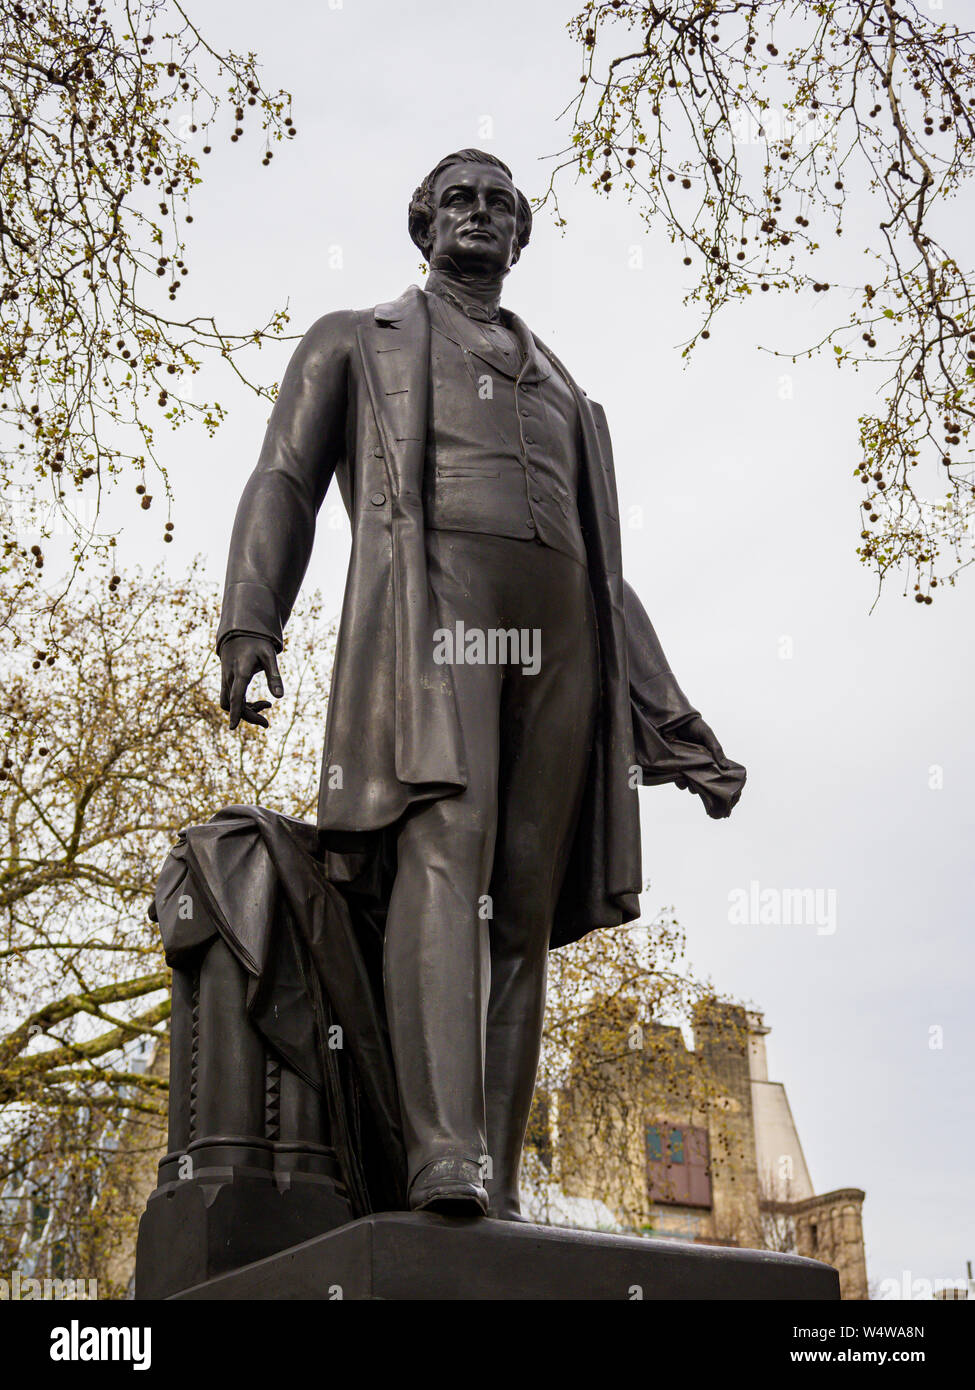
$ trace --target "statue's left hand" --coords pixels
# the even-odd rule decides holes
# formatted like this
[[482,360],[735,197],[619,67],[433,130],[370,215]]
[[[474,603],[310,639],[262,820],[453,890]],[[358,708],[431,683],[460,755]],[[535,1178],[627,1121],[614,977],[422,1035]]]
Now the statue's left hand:
[[698,714],[684,723],[674,730],[675,736],[686,742],[694,743],[704,748],[713,758],[719,766],[727,766],[729,762],[719,742],[710,727]]

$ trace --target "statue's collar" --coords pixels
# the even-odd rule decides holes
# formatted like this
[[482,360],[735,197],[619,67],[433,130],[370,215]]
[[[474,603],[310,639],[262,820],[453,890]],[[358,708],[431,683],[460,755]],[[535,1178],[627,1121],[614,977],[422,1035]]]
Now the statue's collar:
[[[428,317],[424,290],[412,283],[400,296],[393,300],[377,304],[372,311],[374,320],[378,325],[392,327],[408,326],[414,315],[420,313]],[[539,346],[527,326],[513,311],[504,310],[502,322],[519,336],[525,344],[533,344],[533,350]],[[552,372],[548,360],[548,349],[543,348],[535,353],[538,370],[541,376],[547,376]]]
[[500,322],[500,298],[503,276],[499,275],[489,283],[466,281],[460,276],[436,268],[431,270],[425,288],[427,293],[434,294],[452,304],[468,317],[480,322],[495,323]]

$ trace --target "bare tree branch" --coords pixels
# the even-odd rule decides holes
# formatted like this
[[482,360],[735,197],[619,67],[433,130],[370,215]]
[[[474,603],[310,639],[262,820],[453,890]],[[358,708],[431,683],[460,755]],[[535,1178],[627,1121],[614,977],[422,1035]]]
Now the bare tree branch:
[[[683,250],[683,263],[696,278],[684,300],[699,310],[699,324],[682,349],[685,360],[708,339],[714,318],[728,305],[768,291],[820,297],[833,325],[810,341],[778,351],[792,360],[826,350],[839,367],[877,368],[879,406],[861,415],[854,472],[864,486],[857,553],[882,583],[895,570],[918,603],[930,603],[940,582],[951,584],[975,558],[975,470],[970,444],[975,408],[975,304],[972,266],[944,246],[945,210],[975,168],[975,35],[906,0],[677,0],[665,5],[592,0],[568,23],[584,54],[580,90],[567,107],[572,141],[557,158],[545,197],[563,227],[557,190],[570,170],[608,197],[616,189]],[[877,239],[864,249],[843,242],[843,224],[850,199],[876,219]],[[834,300],[854,300],[850,314]]]

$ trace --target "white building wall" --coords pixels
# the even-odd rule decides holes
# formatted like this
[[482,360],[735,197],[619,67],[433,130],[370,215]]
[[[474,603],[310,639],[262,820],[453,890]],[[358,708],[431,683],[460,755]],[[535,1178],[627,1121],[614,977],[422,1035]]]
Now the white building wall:
[[769,1080],[765,1039],[770,1030],[764,1023],[761,1014],[749,1014],[749,1064],[755,1132],[757,1166],[762,1197],[778,1200],[801,1201],[815,1194],[784,1086]]

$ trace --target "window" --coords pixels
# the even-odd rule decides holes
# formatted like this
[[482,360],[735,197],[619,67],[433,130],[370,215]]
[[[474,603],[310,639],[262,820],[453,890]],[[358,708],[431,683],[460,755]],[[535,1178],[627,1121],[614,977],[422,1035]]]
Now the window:
[[667,1125],[651,1122],[646,1126],[646,1155],[648,1194],[653,1202],[662,1205],[711,1207],[711,1193],[708,1134],[706,1128]]

